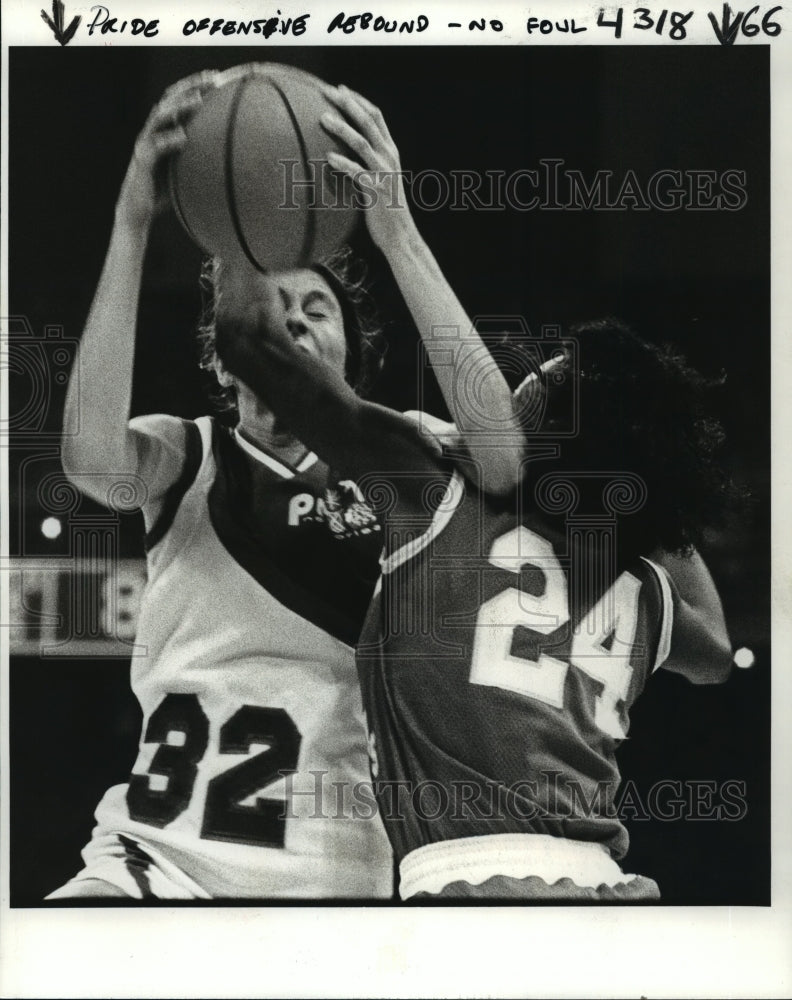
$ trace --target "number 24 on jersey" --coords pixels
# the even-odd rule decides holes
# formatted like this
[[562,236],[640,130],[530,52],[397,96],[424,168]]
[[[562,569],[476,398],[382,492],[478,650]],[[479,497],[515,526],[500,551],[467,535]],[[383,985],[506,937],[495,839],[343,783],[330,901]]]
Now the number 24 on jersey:
[[542,651],[537,661],[511,652],[515,629],[522,628],[543,635],[550,635],[570,620],[567,579],[550,543],[523,525],[496,539],[491,549],[489,563],[518,575],[525,566],[532,566],[544,574],[545,590],[539,597],[514,587],[508,588],[483,604],[477,618],[470,681],[476,684],[497,687],[524,695],[560,709],[564,707],[564,689],[570,663],[602,686],[594,701],[594,720],[599,729],[617,740],[626,736],[618,710],[619,703],[627,698],[632,672],[630,661],[637,625],[640,581],[629,573],[623,573],[575,628],[568,663]]

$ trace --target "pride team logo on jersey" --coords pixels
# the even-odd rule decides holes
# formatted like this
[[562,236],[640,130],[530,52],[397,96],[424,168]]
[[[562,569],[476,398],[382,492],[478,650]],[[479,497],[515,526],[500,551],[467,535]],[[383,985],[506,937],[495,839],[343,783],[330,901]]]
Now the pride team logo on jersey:
[[299,526],[305,523],[324,522],[334,537],[341,539],[378,532],[382,529],[375,515],[355,483],[351,480],[342,480],[334,487],[325,488],[323,497],[306,492],[294,495],[289,504],[288,523],[290,527]]

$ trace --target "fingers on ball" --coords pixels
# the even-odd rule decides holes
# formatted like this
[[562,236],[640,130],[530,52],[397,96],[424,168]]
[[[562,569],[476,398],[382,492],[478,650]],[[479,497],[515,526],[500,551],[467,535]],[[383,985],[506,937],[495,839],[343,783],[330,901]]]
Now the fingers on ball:
[[360,174],[365,172],[364,168],[358,163],[334,151],[329,151],[327,155],[328,161],[332,167],[346,174],[354,179]]
[[373,147],[367,137],[335,115],[324,113],[321,118],[323,127],[345,143],[348,147],[358,154],[364,162],[370,161],[374,153]]
[[368,112],[375,125],[386,140],[393,142],[382,111],[375,105],[359,94],[355,94],[356,97]]
[[160,102],[155,108],[150,120],[150,125],[155,129],[171,127],[176,124],[184,122],[191,118],[203,104],[203,95],[196,92],[190,92],[172,100]]
[[372,121],[373,120],[379,128],[386,130],[385,121],[381,111],[375,104],[357,92],[347,87],[342,85],[341,89],[353,102],[357,102],[364,110]]
[[158,133],[152,137],[153,156],[152,159],[157,160],[182,148],[188,139],[183,129],[177,128],[170,131]]
[[361,130],[372,144],[380,138],[391,139],[381,112],[375,105],[355,92],[341,84],[333,93],[327,93],[328,98],[348,116]]
[[212,70],[205,70],[200,72],[193,74],[179,81],[167,88],[163,96],[163,100],[174,97],[193,91],[205,92],[217,86],[220,79],[220,72]]

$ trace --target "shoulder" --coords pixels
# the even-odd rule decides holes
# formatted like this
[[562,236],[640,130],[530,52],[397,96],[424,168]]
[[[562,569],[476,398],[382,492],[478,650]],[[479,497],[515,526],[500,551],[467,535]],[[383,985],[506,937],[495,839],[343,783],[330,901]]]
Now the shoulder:
[[213,423],[211,418],[203,417],[195,421],[183,419],[163,414],[152,414],[134,418],[129,423],[130,432],[134,435],[138,461],[138,474],[146,485],[147,501],[143,506],[148,528],[158,519],[166,499],[175,491],[184,493],[185,485],[193,481],[202,460],[205,449],[211,439]]
[[435,457],[449,460],[478,489],[493,497],[506,498],[514,494],[522,477],[523,461],[523,448],[515,450],[513,441],[508,438],[499,439],[496,448],[484,441],[471,445],[455,423],[443,420],[422,411],[406,411],[402,416],[416,427],[419,440]]
[[214,434],[215,422],[212,417],[200,417],[196,420],[188,420],[164,414],[151,414],[132,418],[129,423],[129,430],[134,436],[139,463],[150,473],[167,478],[170,471],[177,471],[182,467],[186,455],[192,455],[202,441],[210,442]]
[[183,451],[188,433],[188,427],[195,422],[164,414],[148,414],[132,418],[129,422],[129,430],[142,442],[151,442],[152,446],[159,445],[175,451]]

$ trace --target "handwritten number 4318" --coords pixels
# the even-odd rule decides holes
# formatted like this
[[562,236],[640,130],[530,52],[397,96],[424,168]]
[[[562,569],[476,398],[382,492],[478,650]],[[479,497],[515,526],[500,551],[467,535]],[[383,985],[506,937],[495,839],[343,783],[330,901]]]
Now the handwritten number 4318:
[[[759,11],[759,6],[753,6],[746,12],[739,11],[734,14],[729,5],[724,2],[720,22],[711,11],[708,16],[719,42],[723,45],[732,45],[739,33],[748,38],[754,37],[761,32],[770,37],[774,37],[781,33],[781,25],[772,19],[775,14],[782,9],[780,5],[774,7],[765,13],[758,24],[755,19]],[[663,9],[657,17],[646,7],[636,7],[633,13],[635,19],[632,26],[636,30],[654,30],[656,34],[661,35],[666,32],[669,38],[676,41],[682,40],[687,37],[686,25],[693,16],[693,10],[685,13]],[[621,38],[623,26],[623,9],[618,7],[612,20],[607,20],[605,9],[600,7],[596,26],[613,28],[616,38]]]

